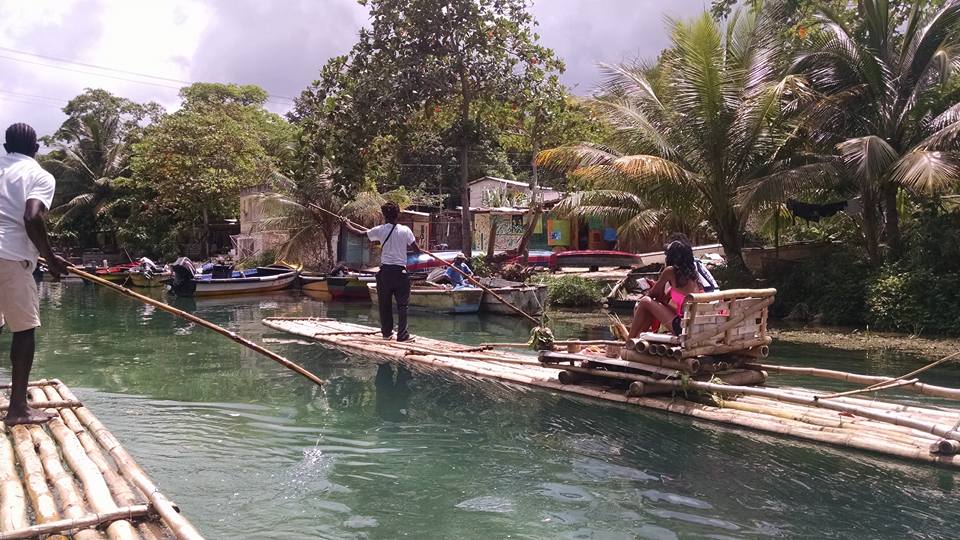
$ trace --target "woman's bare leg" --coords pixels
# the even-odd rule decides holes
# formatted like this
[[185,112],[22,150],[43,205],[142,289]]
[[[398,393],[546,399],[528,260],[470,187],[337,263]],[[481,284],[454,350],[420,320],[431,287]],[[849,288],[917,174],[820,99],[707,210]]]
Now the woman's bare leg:
[[645,296],[638,302],[634,312],[634,317],[629,330],[629,338],[634,338],[642,332],[648,329],[653,319],[657,319],[662,323],[669,323],[677,314],[671,307],[664,305],[650,297]]

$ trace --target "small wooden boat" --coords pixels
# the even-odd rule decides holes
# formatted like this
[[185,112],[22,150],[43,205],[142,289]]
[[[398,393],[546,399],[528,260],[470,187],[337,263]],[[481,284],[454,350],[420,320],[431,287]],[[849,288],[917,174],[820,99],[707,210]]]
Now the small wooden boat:
[[139,269],[135,269],[130,271],[128,275],[131,286],[143,288],[150,288],[163,287],[171,280],[173,275],[171,271],[167,270],[154,273]]
[[594,272],[600,267],[626,267],[642,265],[642,258],[637,254],[619,251],[607,250],[574,250],[554,254],[551,259],[551,268],[557,269],[564,268],[587,268]]
[[[653,286],[659,275],[659,270],[651,271],[657,268],[649,268],[655,265],[649,265],[648,267],[632,270],[616,284],[606,298],[605,306],[608,310],[616,312],[632,313],[637,301]],[[658,268],[663,266],[657,264]]]
[[[548,300],[548,293],[547,286],[542,284],[532,285],[495,278],[480,278],[478,281],[495,292],[506,301],[527,313],[533,315],[540,315],[546,307]],[[505,305],[498,299],[491,294],[484,292],[481,302],[481,311],[506,315],[518,315],[518,313]]]
[[128,263],[109,267],[96,267],[93,272],[96,276],[109,281],[121,283],[127,280],[130,270],[138,266],[138,263]]
[[240,272],[236,271],[232,272],[232,277],[213,277],[213,274],[196,274],[192,264],[186,265],[179,260],[171,266],[174,276],[169,285],[169,291],[178,296],[190,296],[195,297],[218,296],[250,294],[281,290],[289,287],[297,280],[299,272],[295,269],[275,267],[260,267]]
[[[476,313],[480,310],[481,300],[484,292],[481,288],[463,287],[454,289],[437,286],[425,287],[413,286],[411,292],[409,306],[413,308],[441,313],[457,314],[462,313]],[[368,283],[368,287],[371,300],[374,304],[378,304],[378,295],[376,283]]]
[[370,294],[366,284],[375,282],[376,277],[372,274],[353,273],[343,276],[332,276],[324,274],[307,273],[300,276],[301,289],[306,293],[327,294],[334,300],[370,300]]

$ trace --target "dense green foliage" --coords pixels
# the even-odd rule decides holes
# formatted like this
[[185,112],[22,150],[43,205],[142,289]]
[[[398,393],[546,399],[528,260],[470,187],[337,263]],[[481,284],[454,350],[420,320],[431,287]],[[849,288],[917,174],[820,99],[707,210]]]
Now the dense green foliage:
[[551,306],[568,307],[589,307],[599,305],[603,300],[608,291],[607,286],[602,282],[574,275],[537,275],[530,279],[535,283],[546,284],[548,288],[549,301]]

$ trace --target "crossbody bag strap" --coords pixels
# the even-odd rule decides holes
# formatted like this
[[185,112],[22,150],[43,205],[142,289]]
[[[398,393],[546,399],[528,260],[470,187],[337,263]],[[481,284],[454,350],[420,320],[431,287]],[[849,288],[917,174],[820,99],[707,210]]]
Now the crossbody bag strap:
[[385,247],[387,242],[390,238],[395,230],[398,224],[394,223],[392,228],[388,235],[384,240],[381,245]]

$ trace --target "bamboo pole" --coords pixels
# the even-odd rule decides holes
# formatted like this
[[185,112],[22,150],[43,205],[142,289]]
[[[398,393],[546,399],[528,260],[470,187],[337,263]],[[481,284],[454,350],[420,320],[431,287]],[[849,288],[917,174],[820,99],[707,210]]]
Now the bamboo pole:
[[[515,312],[527,319],[535,325],[539,325],[540,321],[519,308],[510,303],[498,294],[478,281],[475,277],[464,272],[460,269],[431,252],[421,248],[420,251],[446,266],[455,270],[472,283],[483,290],[488,293]],[[326,213],[341,220],[347,220],[345,218],[317,205],[311,203],[309,206]]]
[[[96,465],[89,457],[76,435],[69,429],[58,415],[49,421],[47,425],[60,447],[63,457],[81,483],[86,500],[94,512],[108,512],[115,511],[118,507],[104,479]],[[107,527],[108,536],[113,540],[133,540],[137,538],[137,532],[128,521],[115,521]],[[35,399],[45,395],[39,388],[33,388],[31,393]],[[78,516],[69,514],[64,517],[72,518]],[[48,408],[47,412],[56,412]]]
[[701,362],[695,358],[676,359],[671,357],[655,356],[639,353],[635,351],[626,350],[621,352],[621,359],[628,361],[643,364],[649,364],[654,366],[680,370],[693,374],[698,373],[702,366]]
[[[960,351],[958,351],[908,373],[900,376],[888,382],[876,383],[862,389],[823,396],[820,396],[819,399],[826,399],[874,391],[882,389],[890,388],[901,385],[897,383],[924,372],[948,361],[956,356],[960,355]],[[915,384],[915,380],[910,384]]]
[[719,300],[734,299],[759,298],[765,298],[775,295],[777,291],[774,287],[765,289],[732,289],[722,290],[706,293],[690,293],[686,295],[686,303],[706,303]]
[[173,307],[168,304],[135,292],[125,287],[121,286],[78,269],[73,266],[68,266],[66,270],[85,280],[111,289],[115,291],[207,328],[263,355],[319,385],[323,385],[323,380],[301,366],[231,331],[191,314]]
[[683,356],[687,358],[705,355],[716,355],[742,351],[743,350],[769,345],[773,341],[770,336],[756,338],[740,341],[729,344],[705,345],[690,349],[684,349]]
[[18,425],[10,428],[14,443],[14,447],[23,476],[23,480],[33,508],[36,522],[41,524],[58,520],[60,519],[54,498],[48,487],[41,462],[33,445],[32,438],[26,426]]
[[[891,377],[866,375],[840,371],[808,367],[786,366],[767,364],[748,363],[743,366],[748,369],[761,369],[773,373],[779,373],[801,375],[860,384],[869,384],[891,382],[895,380]],[[960,389],[931,385],[919,382],[913,385],[906,386],[902,389],[925,395],[955,399],[960,399]]]
[[[119,519],[131,519],[149,515],[151,509],[146,505],[136,505],[123,507],[111,512],[91,514],[80,517],[53,521],[40,525],[35,525],[12,531],[0,533],[0,540],[18,540],[43,537],[42,535],[57,533],[69,533],[78,529],[90,528]],[[79,533],[73,532],[73,537],[79,539]]]
[[[68,400],[60,400],[56,401],[32,401],[28,404],[35,409],[48,409],[53,410],[63,408],[80,406],[82,403]],[[9,406],[9,402],[0,403],[0,411],[8,410]]]
[[[77,436],[88,456],[97,466],[117,504],[123,506],[134,506],[141,503],[143,499],[136,496],[131,487],[117,472],[104,456],[99,446],[80,422],[71,409],[66,408],[59,411],[60,417],[69,429]],[[162,532],[152,530],[151,526],[157,528],[154,523],[146,522],[135,524],[144,540],[160,539]],[[56,386],[47,385],[42,388],[48,400],[61,400],[62,398],[58,392]]]
[[[67,474],[60,460],[57,446],[43,428],[38,426],[32,426],[28,428],[38,451],[49,481],[53,487],[61,504],[62,514],[65,519],[70,520],[80,518],[88,515],[83,499],[77,491],[73,477]],[[84,529],[75,532],[72,537],[78,540],[96,540],[104,538],[99,531],[92,529]],[[59,532],[56,529],[50,532]]]
[[[159,491],[154,483],[142,472],[137,464],[116,439],[96,417],[92,415],[86,407],[77,407],[74,411],[82,423],[92,432],[94,437],[98,442],[111,456],[122,474],[132,482],[143,494],[147,498],[178,540],[202,540],[200,533],[183,517],[179,513],[168,499]],[[60,394],[67,399],[77,399],[66,385],[60,384],[57,387]]]
[[0,532],[4,532],[23,528],[29,525],[26,512],[26,503],[24,491],[17,472],[14,451],[9,439],[6,426],[0,422]]
[[817,399],[830,399],[847,396],[856,395],[864,393],[872,393],[895,388],[899,388],[905,386],[914,385],[919,381],[916,379],[911,379],[909,380],[894,380],[878,385],[873,385],[869,387],[859,389],[836,393],[820,395],[816,396]]
[[665,381],[664,384],[673,384],[678,387],[684,384],[691,388],[721,394],[742,394],[766,397],[780,401],[784,401],[824,408],[857,415],[883,422],[904,426],[926,433],[930,433],[947,439],[960,440],[960,432],[952,428],[930,422],[902,416],[889,412],[833,401],[819,400],[813,395],[796,394],[776,389],[718,384],[696,381],[687,381],[683,384],[679,381]]

